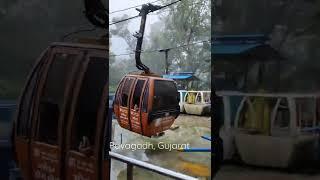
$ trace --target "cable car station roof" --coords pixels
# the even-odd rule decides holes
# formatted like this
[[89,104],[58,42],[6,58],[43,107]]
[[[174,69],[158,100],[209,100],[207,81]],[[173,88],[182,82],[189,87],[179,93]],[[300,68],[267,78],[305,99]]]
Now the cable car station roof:
[[212,44],[212,52],[215,60],[219,60],[221,58],[234,58],[236,57],[241,58],[246,57],[246,60],[249,56],[251,59],[256,58],[260,60],[276,60],[283,59],[276,49],[271,47],[268,43],[269,39],[266,35],[260,34],[254,35],[227,35],[217,36],[213,37]]
[[191,72],[174,72],[176,73],[172,73],[163,75],[163,78],[171,79],[176,80],[190,80],[195,79],[193,80],[199,79],[193,75],[195,74]]

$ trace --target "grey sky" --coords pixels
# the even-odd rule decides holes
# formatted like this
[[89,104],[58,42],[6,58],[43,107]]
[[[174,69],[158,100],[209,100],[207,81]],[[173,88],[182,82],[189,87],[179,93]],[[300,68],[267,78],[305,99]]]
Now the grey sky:
[[[112,12],[117,10],[126,9],[126,8],[138,5],[155,1],[156,0],[109,0],[109,12]],[[125,49],[128,47],[124,40],[121,38],[114,36],[113,36],[111,40],[112,46],[110,47],[112,52],[116,53],[114,54],[120,54],[129,52]],[[128,10],[120,12],[109,14],[109,21],[111,22],[112,18],[116,17],[120,17],[125,14],[129,15],[129,17],[138,15],[138,11],[134,8]],[[150,25],[159,20],[159,19],[157,15],[149,15],[147,18],[145,33],[147,37],[150,32]],[[140,18],[137,18],[133,19],[128,21],[130,21],[129,25],[129,29],[133,35],[138,29],[139,31],[140,22]],[[162,2],[156,2],[157,5],[161,3]],[[110,30],[114,27],[110,26]]]

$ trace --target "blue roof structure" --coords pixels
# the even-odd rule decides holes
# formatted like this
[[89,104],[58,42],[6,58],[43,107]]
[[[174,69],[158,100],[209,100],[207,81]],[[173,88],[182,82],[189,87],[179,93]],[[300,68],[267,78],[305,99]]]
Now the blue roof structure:
[[192,78],[192,75],[163,75],[163,78],[174,79],[179,79],[180,80]]
[[262,47],[269,46],[265,43],[270,39],[267,36],[259,34],[255,35],[229,35],[219,36],[213,37],[212,46],[212,53],[216,56],[223,56],[238,55],[243,54],[249,51],[258,47]]
[[213,39],[214,42],[223,41],[230,41],[228,42],[234,41],[238,41],[236,42],[243,41],[260,42],[265,42],[269,40],[268,36],[267,36],[263,34],[247,34],[243,35],[222,35],[214,36]]
[[225,45],[221,44],[223,45],[217,45],[213,47],[213,54],[216,55],[221,55],[225,54],[234,55],[243,53],[259,46],[261,45],[259,44],[247,44],[229,45]]
[[163,78],[178,80],[184,80],[188,79],[195,78],[194,73],[190,72],[181,72],[177,73],[172,73],[163,75]]

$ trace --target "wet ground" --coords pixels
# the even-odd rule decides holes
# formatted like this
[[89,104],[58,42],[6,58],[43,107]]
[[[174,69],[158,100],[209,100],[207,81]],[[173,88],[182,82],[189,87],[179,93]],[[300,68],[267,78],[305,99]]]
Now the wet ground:
[[[211,155],[207,152],[180,152],[176,150],[160,149],[158,145],[159,143],[170,144],[179,144],[181,145],[189,143],[191,147],[197,147],[210,148],[210,142],[201,138],[202,135],[206,135],[210,136],[211,132],[210,126],[211,124],[211,118],[202,116],[180,115],[175,121],[174,126],[178,126],[179,128],[172,130],[167,130],[163,136],[150,138],[142,136],[124,129],[119,126],[115,120],[113,123],[113,142],[117,144],[128,144],[140,144],[149,143],[154,145],[155,149],[150,149],[152,148],[138,150],[128,149],[117,149],[113,148],[112,151],[143,161],[165,168],[205,180],[207,179],[211,179],[210,171]],[[121,162],[113,160],[112,162],[111,179],[115,179],[122,180],[126,179],[126,165]],[[171,179],[161,175],[155,174],[139,168],[134,168],[133,172],[134,176],[134,179],[144,180]]]
[[231,180],[229,179],[236,180],[320,180],[320,169],[318,173],[314,170],[311,171],[313,172],[289,172],[286,170],[282,169],[268,168],[264,168],[249,166],[239,165],[229,164],[227,165],[223,165],[219,172],[216,175],[214,179],[217,180]]

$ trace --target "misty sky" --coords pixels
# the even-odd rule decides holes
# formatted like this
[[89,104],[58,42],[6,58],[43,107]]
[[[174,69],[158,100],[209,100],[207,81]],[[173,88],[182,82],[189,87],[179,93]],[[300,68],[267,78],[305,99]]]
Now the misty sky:
[[[109,11],[110,13],[117,10],[126,9],[126,8],[138,5],[155,1],[156,0],[109,0]],[[110,47],[112,52],[116,54],[128,53],[127,49],[126,51],[127,46],[124,40],[115,36],[111,39],[112,46]],[[138,15],[138,11],[135,8],[124,11],[110,14],[109,15],[109,21],[111,22],[112,18],[116,17],[120,17],[125,14],[129,15],[129,17]],[[158,16],[156,15],[148,15],[146,24],[145,35],[148,35],[150,32],[150,25],[159,20]],[[131,20],[130,19],[129,28],[130,26],[129,31],[130,30],[132,34],[139,30],[140,22],[141,18],[136,18]],[[152,4],[158,5],[162,2],[156,2]],[[110,30],[114,27],[110,26]]]

